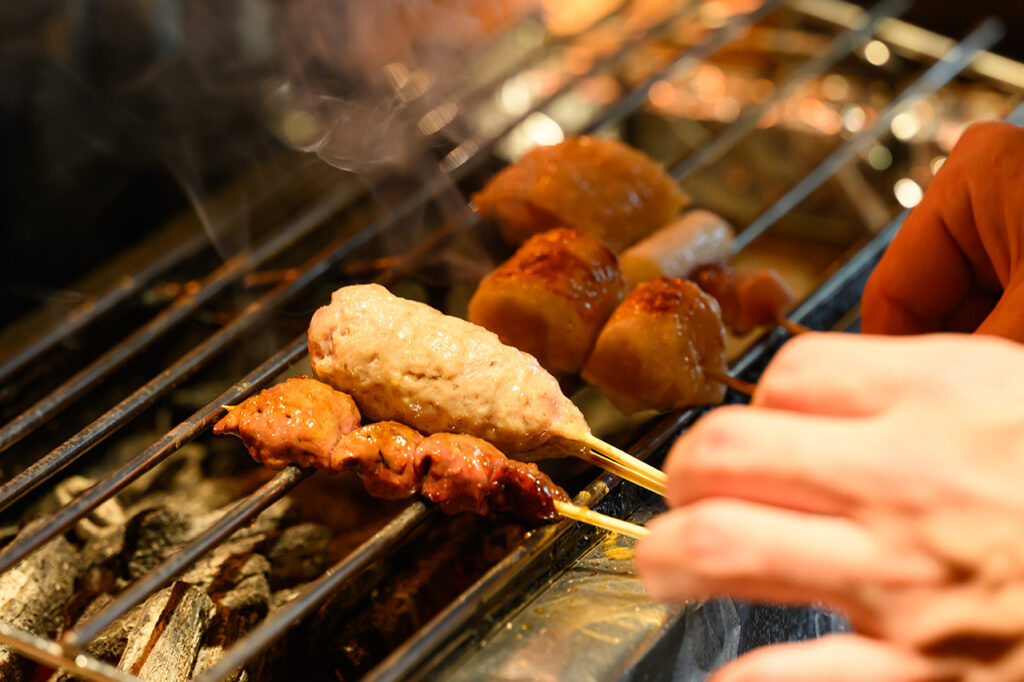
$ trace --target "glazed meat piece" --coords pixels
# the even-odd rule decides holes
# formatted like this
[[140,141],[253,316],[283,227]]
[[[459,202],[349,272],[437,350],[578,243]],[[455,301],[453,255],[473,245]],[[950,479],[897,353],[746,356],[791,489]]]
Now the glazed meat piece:
[[726,260],[730,255],[734,238],[733,229],[724,219],[710,211],[695,209],[688,212],[622,253],[620,259],[623,273],[631,289],[642,282],[661,277],[677,278],[690,276],[700,265]]
[[421,493],[449,514],[467,511],[482,515],[495,512],[512,512],[528,520],[540,521],[557,519],[558,514],[553,504],[554,500],[569,501],[568,495],[537,468],[536,464],[510,460],[492,445],[475,437],[453,434],[435,434],[425,439],[416,450],[417,468],[422,477]]
[[574,230],[560,228],[530,237],[512,257],[482,280],[468,306],[468,320],[496,333],[502,342],[532,355],[549,371],[559,373],[577,373],[581,369],[602,326],[625,294],[625,284],[615,254],[596,239]]
[[352,395],[363,414],[373,420],[396,420],[425,433],[456,432],[477,436],[514,455],[533,450],[553,440],[578,441],[591,436],[580,410],[562,394],[555,379],[543,369],[533,357],[501,343],[495,334],[470,322],[445,315],[424,304],[396,297],[379,285],[355,285],[335,290],[330,305],[318,309],[309,328],[309,354],[315,377]]
[[358,473],[367,491],[373,496],[386,499],[398,499],[412,496],[419,490],[419,484],[414,455],[424,436],[413,429],[393,421],[385,421],[362,426],[341,437],[332,449],[326,468],[335,471],[354,470]]
[[730,330],[737,334],[744,334],[759,326],[776,325],[786,309],[794,302],[794,294],[776,270],[766,269],[751,273],[737,272],[725,264],[710,264],[700,267],[692,277],[702,289],[716,298],[721,308],[723,321]]
[[725,335],[717,303],[692,282],[684,279],[659,278],[641,284],[623,300],[603,329],[582,374],[584,379],[602,389],[617,407],[627,413],[645,409],[670,410],[694,405],[717,403],[724,398],[725,387],[707,377],[705,367],[725,373]]
[[340,438],[359,426],[361,419],[358,409],[350,397],[321,382],[305,377],[290,379],[262,391],[234,408],[213,427],[214,434],[234,434],[239,436],[255,459],[271,468],[282,468],[289,464],[309,466],[328,461],[331,451]]
[[575,229],[594,237],[618,252],[668,223],[685,203],[685,195],[661,165],[619,141],[583,136],[568,139],[556,145],[535,148],[516,162],[495,175],[473,199],[481,215],[497,222],[506,238],[513,243],[521,243],[531,235],[561,226]]

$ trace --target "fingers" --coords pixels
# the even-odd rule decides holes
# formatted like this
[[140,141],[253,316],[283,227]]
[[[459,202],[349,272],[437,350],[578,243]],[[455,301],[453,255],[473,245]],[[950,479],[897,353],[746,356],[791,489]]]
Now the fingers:
[[673,510],[648,523],[651,533],[636,545],[637,569],[648,591],[657,599],[678,601],[728,594],[739,598],[797,604],[828,603],[845,611],[855,624],[863,627],[876,626],[877,608],[887,605],[869,601],[883,589],[934,585],[946,579],[946,568],[914,547],[883,539],[854,521],[837,517],[825,517],[726,499],[714,499]]
[[1024,269],[1016,274],[1017,275],[1008,285],[998,303],[977,329],[978,333],[1003,337],[1020,342],[1024,341]]
[[1008,235],[1024,226],[1018,222],[1006,222],[1010,214],[1019,214],[1016,185],[1024,157],[1006,153],[1011,149],[1024,153],[1024,130],[1004,124],[988,124],[971,127],[963,136],[929,187],[922,201],[910,214],[869,279],[862,300],[862,328],[865,333],[916,334],[947,330],[947,319],[959,309],[974,285],[993,291],[1001,290],[999,275],[1008,273]]
[[665,466],[668,482],[666,498],[672,507],[709,497],[728,496],[784,507],[834,514],[846,513],[862,499],[872,499],[889,478],[883,447],[877,441],[877,429],[871,419],[846,420],[740,406],[724,406],[711,411],[674,443]]
[[[939,334],[910,338],[825,333],[802,335],[787,342],[769,364],[758,383],[752,402],[756,406],[814,414],[851,417],[874,415],[910,398],[926,398],[930,401],[953,392],[952,381],[961,382],[976,369],[992,364],[989,352],[996,353],[1006,362],[1023,362],[998,343],[992,342],[982,350],[978,340],[963,335]],[[1003,321],[1009,325],[1019,318],[1024,333],[1024,302],[1016,309],[1006,305]]]
[[818,682],[822,680],[833,682],[919,682],[936,679],[934,667],[927,658],[857,635],[828,635],[811,641],[780,644],[758,649],[725,666],[712,676],[710,682]]

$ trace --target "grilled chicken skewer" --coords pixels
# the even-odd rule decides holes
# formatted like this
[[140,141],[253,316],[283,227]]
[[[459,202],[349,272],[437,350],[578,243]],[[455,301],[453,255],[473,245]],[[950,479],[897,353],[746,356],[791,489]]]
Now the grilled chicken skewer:
[[756,272],[737,272],[725,263],[732,254],[734,237],[732,228],[723,218],[709,211],[696,209],[687,212],[673,222],[622,253],[620,257],[623,273],[632,288],[641,282],[661,277],[692,279],[719,302],[723,323],[735,334],[742,335],[757,327],[779,325],[796,335],[809,329],[786,319],[784,312],[794,301],[793,293],[784,279],[773,269],[763,269]]
[[666,173],[662,166],[642,153],[618,141],[582,136],[567,139],[556,145],[537,147],[495,175],[473,199],[480,214],[497,222],[509,243],[518,244],[534,234],[558,227],[572,228],[596,238],[617,252],[631,245],[669,222],[686,202],[686,196],[673,178]]
[[582,372],[583,379],[603,390],[617,407],[628,414],[644,409],[671,410],[695,405],[719,403],[724,398],[725,381],[732,381],[727,372],[725,352],[725,334],[717,302],[691,281],[683,279],[658,278],[641,284],[625,298],[604,327]]
[[482,280],[468,305],[468,320],[496,333],[502,342],[532,355],[549,372],[575,374],[582,368],[603,325],[627,291],[616,255],[598,240],[575,230],[559,228],[529,238],[512,257],[493,271]]
[[480,439],[458,434],[435,434],[427,437],[397,422],[378,422],[359,427],[358,413],[350,397],[311,378],[295,378],[265,390],[233,408],[214,426],[214,434],[238,434],[255,460],[275,468],[293,464],[334,472],[356,471],[370,495],[387,499],[407,498],[419,493],[449,514],[467,511],[475,513],[513,512],[530,521],[550,521],[563,516],[638,537],[647,529],[573,505],[565,492],[533,464],[509,459],[492,445]]

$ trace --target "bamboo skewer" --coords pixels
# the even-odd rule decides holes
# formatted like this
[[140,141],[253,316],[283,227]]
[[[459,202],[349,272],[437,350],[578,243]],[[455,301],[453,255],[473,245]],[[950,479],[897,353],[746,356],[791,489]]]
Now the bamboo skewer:
[[814,331],[811,328],[793,321],[786,317],[780,314],[777,320],[778,325],[794,336]]
[[665,496],[665,485],[664,474],[658,472],[661,476],[653,476],[612,459],[592,450],[588,450],[579,454],[580,459],[616,475],[639,486],[656,493],[661,496]]
[[[597,438],[590,433],[579,440],[600,456],[600,460],[586,459],[617,475],[660,495],[664,497],[666,486],[666,477],[665,473],[610,444]],[[615,465],[615,470],[609,465]]]
[[752,396],[757,385],[732,376],[716,368],[708,367],[702,367],[702,370],[708,378],[713,380],[748,396]]
[[649,534],[649,530],[642,526],[597,512],[585,507],[578,506],[570,503],[556,500],[554,505],[559,514],[567,518],[634,538],[639,539]]

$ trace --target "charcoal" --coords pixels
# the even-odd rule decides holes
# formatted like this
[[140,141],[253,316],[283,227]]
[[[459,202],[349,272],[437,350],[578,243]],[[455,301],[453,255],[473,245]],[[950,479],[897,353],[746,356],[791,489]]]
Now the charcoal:
[[184,542],[189,535],[191,528],[191,518],[184,514],[164,508],[143,510],[135,515],[127,525],[124,542],[125,573],[127,578],[132,581],[137,580],[161,563],[173,553],[174,546]]
[[[129,637],[136,627],[144,606],[140,605],[112,624],[91,641],[84,651],[90,655],[107,663],[116,664],[123,654]],[[81,613],[71,622],[76,626],[89,620],[114,600],[110,594],[101,594],[92,599]],[[57,671],[46,682],[79,682],[83,679],[65,671]]]
[[284,530],[269,548],[267,554],[271,564],[271,582],[276,590],[296,583],[308,581],[318,576],[326,569],[329,558],[330,532],[326,527],[313,523],[303,523]]
[[[127,516],[121,503],[114,497],[105,501],[78,522],[74,527],[73,533],[83,542],[106,533],[110,530],[124,525],[127,520]],[[63,507],[94,484],[95,480],[82,476],[72,476],[58,483],[54,490],[54,501],[58,506]]]
[[208,596],[198,588],[179,581],[150,597],[145,603],[140,614],[137,626],[130,635],[118,667],[145,680],[171,681],[188,679],[214,611],[214,605]]
[[[0,620],[38,635],[53,636],[61,624],[65,607],[73,595],[74,580],[79,570],[80,558],[74,546],[62,536],[58,536],[0,577]],[[0,680],[18,682],[26,678],[29,670],[29,663],[7,646],[0,645]],[[30,535],[35,529],[30,525],[20,535]]]

